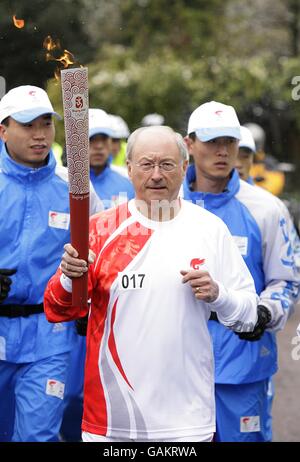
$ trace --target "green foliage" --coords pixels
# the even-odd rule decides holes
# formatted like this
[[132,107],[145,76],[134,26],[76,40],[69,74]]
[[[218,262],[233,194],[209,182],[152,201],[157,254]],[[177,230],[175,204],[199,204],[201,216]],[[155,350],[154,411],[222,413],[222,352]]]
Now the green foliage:
[[[155,112],[163,114],[167,123],[184,134],[190,113],[201,103],[214,99],[233,105],[237,109],[241,123],[252,121],[261,124],[267,133],[267,149],[282,161],[291,161],[299,165],[298,152],[300,125],[300,102],[291,96],[294,88],[292,78],[300,74],[299,61],[295,57],[299,43],[299,8],[293,7],[298,2],[275,0],[270,11],[267,4],[258,0],[249,3],[242,0],[176,0],[54,0],[33,0],[26,2],[3,0],[0,4],[0,61],[2,65],[0,74],[6,78],[8,89],[16,85],[30,83],[42,86],[53,74],[57,63],[45,61],[45,52],[41,46],[47,34],[60,39],[63,48],[72,52],[80,64],[89,64],[90,106],[102,108],[109,112],[121,115],[127,122],[131,130],[139,126],[142,118],[146,113]],[[48,86],[50,96],[56,108],[62,113],[60,84],[51,80]],[[25,20],[25,27],[17,30],[12,23],[12,14]],[[64,136],[63,125],[60,121],[57,125],[57,140],[63,142]]]
[[[183,133],[185,132],[188,118],[193,109],[204,102],[214,99],[235,106],[242,123],[255,119],[267,128],[270,122],[284,124],[284,115],[287,120],[287,125],[293,124],[300,129],[300,103],[292,100],[292,90],[291,79],[299,72],[297,60],[290,58],[281,59],[280,62],[273,62],[271,57],[233,60],[226,57],[201,59],[190,62],[178,58],[173,50],[165,48],[150,56],[145,61],[137,62],[133,50],[118,46],[106,46],[101,55],[101,59],[89,65],[90,107],[100,107],[111,113],[120,114],[128,123],[131,129],[138,127],[143,116],[148,113],[155,112],[163,114],[167,123]],[[49,89],[55,103],[60,105],[60,86],[53,82]]]
[[198,55],[208,55],[218,52],[218,43],[221,39],[225,10],[228,0],[212,0],[208,2],[204,0],[175,0],[168,2],[161,0],[122,0],[120,4],[121,16],[121,30],[120,39],[123,44],[134,48],[139,58],[144,60],[150,54],[161,48],[167,47],[175,51],[178,56],[200,57]]

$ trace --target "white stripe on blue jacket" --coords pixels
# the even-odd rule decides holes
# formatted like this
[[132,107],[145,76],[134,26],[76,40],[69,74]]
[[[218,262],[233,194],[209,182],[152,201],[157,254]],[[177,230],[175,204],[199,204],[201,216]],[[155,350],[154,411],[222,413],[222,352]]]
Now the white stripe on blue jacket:
[[[262,189],[251,185],[239,179],[238,173],[234,170],[225,191],[219,194],[205,193],[191,190],[190,185],[195,179],[195,168],[192,164],[188,169],[186,178],[183,186],[184,198],[200,205],[221,218],[225,223],[234,237],[254,280],[257,293],[260,298],[259,302],[268,308],[272,314],[271,331],[265,332],[261,340],[254,342],[240,340],[238,336],[215,321],[209,321],[209,327],[214,345],[216,383],[227,383],[232,384],[247,383],[262,380],[274,374],[277,369],[277,351],[275,334],[276,330],[282,329],[299,296],[299,273],[295,265],[294,254],[289,235],[290,225],[288,218],[278,204],[278,199]],[[230,272],[230,260],[227,267]]]

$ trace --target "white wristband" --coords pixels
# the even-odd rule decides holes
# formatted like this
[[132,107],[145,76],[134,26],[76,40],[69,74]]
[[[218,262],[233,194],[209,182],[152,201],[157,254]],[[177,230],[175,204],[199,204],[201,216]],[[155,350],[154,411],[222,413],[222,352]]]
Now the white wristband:
[[62,273],[61,278],[60,276],[60,281],[62,286],[67,292],[72,293],[72,281],[69,277],[65,276],[66,275]]

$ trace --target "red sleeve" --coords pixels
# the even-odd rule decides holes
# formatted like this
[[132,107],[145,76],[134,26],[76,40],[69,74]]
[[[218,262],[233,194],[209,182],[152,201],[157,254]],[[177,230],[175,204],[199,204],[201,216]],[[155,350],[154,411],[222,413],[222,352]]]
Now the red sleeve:
[[[88,280],[88,296],[92,299],[92,292],[99,282],[96,277],[94,271],[94,265],[96,264],[98,256],[105,242],[120,224],[124,220],[129,216],[127,202],[114,209],[107,210],[94,215],[90,220],[89,246],[94,252],[96,256],[94,264],[89,265]],[[58,322],[74,320],[85,316],[88,312],[88,306],[86,309],[74,306],[72,306],[72,294],[64,289],[61,284],[60,279],[62,272],[58,269],[55,275],[49,280],[44,297],[44,308],[46,316],[49,322]]]
[[44,297],[44,308],[46,316],[49,322],[58,322],[74,320],[84,316],[88,313],[88,309],[81,309],[80,307],[72,306],[72,294],[66,291],[62,286],[60,280],[61,272],[60,268],[56,273],[50,280],[47,285]]

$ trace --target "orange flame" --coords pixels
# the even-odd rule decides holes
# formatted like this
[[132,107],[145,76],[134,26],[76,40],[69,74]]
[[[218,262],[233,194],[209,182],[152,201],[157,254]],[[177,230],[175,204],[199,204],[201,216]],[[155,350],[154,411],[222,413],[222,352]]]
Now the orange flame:
[[61,49],[60,43],[58,39],[55,42],[49,34],[44,40],[43,45],[44,48],[48,51],[50,51],[56,49]]
[[74,57],[71,52],[67,51],[69,50],[64,50],[64,51],[63,55],[59,58],[58,58],[55,60],[61,62],[64,68],[66,68],[70,65],[75,63],[75,61]]
[[26,22],[22,19],[17,19],[15,14],[14,16],[13,14],[13,22],[15,27],[20,29],[24,27],[25,23]]
[[[65,49],[62,53],[61,46],[59,40],[53,40],[51,36],[47,36],[44,41],[43,43],[43,47],[47,50],[46,55],[46,61],[56,61],[60,63],[65,69],[70,65],[75,63],[76,61],[72,53]],[[54,75],[57,80],[59,80],[60,73],[60,69],[59,67],[55,70]],[[51,52],[55,50],[64,54],[56,58]]]

